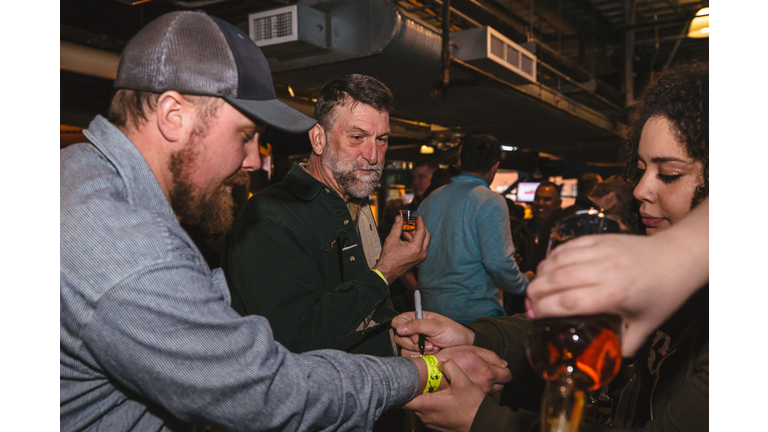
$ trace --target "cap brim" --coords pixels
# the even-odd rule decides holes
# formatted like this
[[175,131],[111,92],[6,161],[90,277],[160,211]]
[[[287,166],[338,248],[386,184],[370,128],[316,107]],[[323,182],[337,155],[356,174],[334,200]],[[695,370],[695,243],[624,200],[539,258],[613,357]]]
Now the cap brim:
[[282,131],[290,133],[302,133],[306,132],[316,124],[316,120],[309,117],[292,108],[276,99],[270,100],[253,100],[239,99],[225,96],[224,99],[230,104],[245,114],[245,115],[263,122],[270,126]]

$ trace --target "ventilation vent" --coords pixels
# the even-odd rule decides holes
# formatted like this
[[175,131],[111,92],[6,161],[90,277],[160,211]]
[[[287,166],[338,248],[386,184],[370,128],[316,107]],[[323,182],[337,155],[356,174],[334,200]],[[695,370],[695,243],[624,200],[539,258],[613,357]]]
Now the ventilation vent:
[[292,10],[287,12],[278,14],[271,16],[260,17],[252,19],[251,24],[251,37],[255,42],[264,44],[271,43],[275,43],[273,39],[290,38],[294,35],[294,26],[293,28],[294,14]]
[[286,57],[320,51],[328,48],[327,37],[328,33],[328,25],[325,14],[310,7],[297,4],[291,6],[250,14],[248,20],[250,37],[261,48],[265,55],[276,57]]
[[469,63],[512,83],[525,83],[536,82],[536,57],[531,53],[519,45],[509,40],[491,27],[480,27],[451,33],[451,42],[456,44],[451,54],[458,59]]

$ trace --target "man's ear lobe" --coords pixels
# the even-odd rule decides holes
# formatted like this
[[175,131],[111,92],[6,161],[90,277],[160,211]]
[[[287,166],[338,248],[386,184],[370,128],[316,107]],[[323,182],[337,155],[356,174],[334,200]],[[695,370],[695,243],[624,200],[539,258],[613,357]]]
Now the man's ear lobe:
[[308,134],[313,151],[313,153],[319,156],[322,155],[327,144],[326,136],[324,128],[318,123],[308,131]]
[[194,120],[184,116],[189,117],[188,111],[190,107],[187,101],[177,91],[167,91],[160,95],[158,99],[155,115],[158,129],[166,141],[173,142],[181,141],[184,134],[184,128],[189,125],[185,124]]

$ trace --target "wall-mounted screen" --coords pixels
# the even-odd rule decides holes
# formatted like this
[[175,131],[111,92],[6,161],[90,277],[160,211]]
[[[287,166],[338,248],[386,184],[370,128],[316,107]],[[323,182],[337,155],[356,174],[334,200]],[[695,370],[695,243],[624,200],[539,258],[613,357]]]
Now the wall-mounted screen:
[[517,185],[517,189],[516,202],[533,202],[535,197],[535,192],[541,182],[519,182]]

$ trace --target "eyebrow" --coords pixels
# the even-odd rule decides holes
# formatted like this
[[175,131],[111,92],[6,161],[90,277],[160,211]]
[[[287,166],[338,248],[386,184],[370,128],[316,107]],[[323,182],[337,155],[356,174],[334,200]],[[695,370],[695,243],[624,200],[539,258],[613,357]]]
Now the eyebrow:
[[670,162],[675,162],[690,163],[687,161],[679,158],[673,157],[655,157],[651,159],[651,162],[659,164],[661,163]]
[[[366,135],[372,135],[371,132],[359,126],[354,126],[354,125],[349,128],[350,132],[355,131],[361,132],[362,133]],[[391,130],[377,136],[377,138],[379,137],[388,136],[391,134]]]

